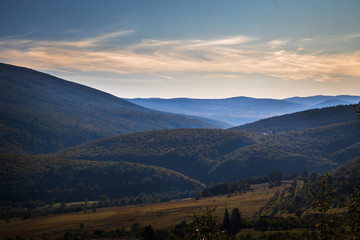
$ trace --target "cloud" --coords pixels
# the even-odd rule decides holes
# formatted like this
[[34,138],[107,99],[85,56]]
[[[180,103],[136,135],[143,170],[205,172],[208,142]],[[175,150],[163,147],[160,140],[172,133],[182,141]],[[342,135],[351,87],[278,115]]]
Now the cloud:
[[159,77],[171,80],[174,80],[175,78],[170,76],[164,75],[159,75]]
[[271,49],[275,49],[283,46],[284,45],[285,45],[289,42],[286,40],[275,40],[268,42],[268,46],[269,44]]
[[[77,72],[107,72],[125,74],[149,73],[164,77],[171,80],[170,74],[183,72],[194,73],[203,73],[208,76],[215,75],[221,75],[227,78],[236,78],[244,74],[261,74],[284,79],[312,79],[316,81],[340,81],[339,76],[343,75],[360,77],[360,51],[337,53],[327,53],[322,51],[310,52],[300,51],[302,47],[293,51],[283,49],[283,46],[288,44],[290,40],[274,40],[263,44],[259,39],[247,36],[232,36],[206,40],[202,39],[169,40],[145,39],[139,42],[125,45],[119,45],[111,40],[133,33],[130,31],[121,31],[76,41],[40,41],[25,39],[0,39],[0,60],[6,62],[34,68],[39,70]],[[306,38],[301,41],[311,41]]]

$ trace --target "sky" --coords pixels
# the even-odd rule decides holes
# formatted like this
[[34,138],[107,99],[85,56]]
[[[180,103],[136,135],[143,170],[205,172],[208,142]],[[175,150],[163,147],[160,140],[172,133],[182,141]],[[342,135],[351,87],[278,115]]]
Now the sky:
[[203,98],[223,98],[239,96],[262,98],[283,98],[297,96],[326,95],[360,95],[360,0],[165,0],[30,0],[0,0],[0,62],[26,67],[51,74],[64,79],[86,85],[124,98],[151,97],[171,98],[180,97]]

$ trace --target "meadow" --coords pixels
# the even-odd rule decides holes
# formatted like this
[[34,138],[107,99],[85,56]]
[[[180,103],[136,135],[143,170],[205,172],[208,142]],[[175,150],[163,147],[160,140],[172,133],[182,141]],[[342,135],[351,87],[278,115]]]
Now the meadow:
[[250,219],[260,208],[264,206],[280,187],[273,188],[269,188],[267,184],[260,184],[256,185],[252,185],[252,191],[242,194],[222,195],[197,199],[184,199],[167,202],[144,205],[135,205],[119,207],[99,208],[95,212],[91,211],[48,216],[29,219],[12,219],[8,222],[1,220],[0,225],[1,239],[12,237],[20,236],[24,238],[40,239],[46,237],[51,238],[61,236],[66,232],[77,232],[82,224],[83,230],[94,231],[99,229],[107,231],[124,227],[129,230],[133,224],[137,223],[142,226],[151,224],[156,229],[168,229],[172,228],[184,220],[188,221],[193,213],[198,213],[199,208],[212,208],[216,207],[215,215],[218,216],[218,221],[222,222],[222,217],[226,208],[231,211],[234,208],[239,208],[243,218]]

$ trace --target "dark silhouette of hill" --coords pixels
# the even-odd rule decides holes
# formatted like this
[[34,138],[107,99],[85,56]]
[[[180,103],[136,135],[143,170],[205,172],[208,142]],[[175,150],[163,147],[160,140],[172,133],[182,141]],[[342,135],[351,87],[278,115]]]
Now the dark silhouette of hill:
[[264,119],[251,123],[232,128],[234,130],[243,130],[259,132],[268,133],[274,133],[288,131],[303,130],[303,129],[319,127],[333,124],[338,123],[356,120],[357,116],[354,109],[351,105],[340,105],[340,106],[317,109],[308,110],[300,112]]
[[96,141],[67,149],[52,155],[59,158],[84,159],[102,161],[126,161],[158,166],[170,169],[206,183],[233,181],[243,178],[268,175],[273,169],[279,169],[284,172],[304,170],[313,171],[321,171],[325,169],[331,169],[353,158],[352,154],[360,144],[360,129],[356,121],[349,121],[316,128],[265,135],[266,134],[232,130],[180,129],[133,133]]
[[103,194],[112,199],[117,199],[129,196],[136,196],[140,194],[147,194],[183,192],[193,191],[196,188],[202,188],[205,186],[197,181],[183,175],[167,169],[140,164],[124,162],[113,162],[60,159],[37,156],[27,156],[0,154],[0,185],[1,201],[39,201],[47,203],[54,202],[68,202],[90,200],[99,200]]
[[182,128],[214,128],[214,125],[202,121],[148,109],[131,103],[106,93],[78,84],[74,83],[46,74],[29,69],[0,63],[0,87],[1,91],[0,100],[0,152],[7,153],[46,153],[51,152],[97,139],[130,132],[159,129]]

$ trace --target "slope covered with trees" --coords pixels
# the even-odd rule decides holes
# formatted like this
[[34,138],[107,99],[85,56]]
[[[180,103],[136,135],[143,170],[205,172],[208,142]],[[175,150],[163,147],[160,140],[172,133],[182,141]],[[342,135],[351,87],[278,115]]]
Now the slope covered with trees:
[[269,169],[280,169],[285,172],[289,171],[290,169],[300,171],[306,169],[310,171],[320,172],[326,169],[331,169],[355,158],[358,145],[360,142],[360,129],[356,121],[350,121],[317,128],[267,135],[266,140],[254,145],[239,149],[231,153],[224,157],[225,160],[218,164],[212,171],[212,176],[226,176],[226,180],[236,180],[229,177],[237,174],[246,177],[250,177],[253,175],[268,175]]
[[212,183],[224,181],[233,181],[243,178],[267,175],[274,169],[279,169],[284,172],[308,170],[309,171],[321,171],[325,169],[332,169],[347,161],[351,161],[354,157],[353,153],[360,144],[360,129],[355,121],[350,121],[317,128],[273,134],[264,134],[229,130],[179,129],[134,133],[101,140],[82,145],[61,151],[53,155],[60,158],[85,159],[103,161],[122,161],[135,162],[164,167],[181,173],[206,183]]
[[67,149],[51,155],[56,157],[78,159],[88,159],[102,161],[123,161],[134,162],[164,167],[184,174],[202,181],[206,181],[208,171],[217,163],[221,160],[223,156],[243,147],[257,143],[263,138],[262,134],[240,131],[222,130],[200,129],[175,129],[173,130],[159,130],[155,131],[134,133],[122,135],[89,143]]
[[[290,187],[278,192],[260,211],[258,215],[267,216],[271,215],[295,213],[299,215],[303,214],[303,209],[313,209],[314,207],[310,189],[314,189],[318,193],[320,190],[322,180],[320,175],[316,173],[312,173],[310,176],[305,175],[298,181],[294,180]],[[353,196],[354,192],[354,187],[359,186],[359,169],[360,159],[342,165],[330,173],[326,180],[327,187],[335,190],[332,200],[329,207],[332,208],[344,208],[347,203],[349,198]]]
[[356,120],[357,118],[356,114],[352,105],[339,105],[341,106],[329,107],[325,108],[308,110],[280,116],[263,119],[252,123],[246,124],[236,127],[231,129],[238,130],[244,130],[257,132],[272,133],[300,130],[330,125],[332,124]]
[[199,120],[151,110],[131,103],[111,95],[85,86],[60,79],[50,75],[28,69],[0,63],[0,86],[1,90],[0,101],[0,152],[7,153],[46,153],[51,152],[97,139],[130,132],[159,129],[180,128],[212,128],[216,126]]
[[36,156],[26,156],[2,154],[0,157],[0,182],[1,204],[5,201],[24,202],[35,201],[47,203],[83,201],[86,199],[93,200],[99,200],[102,196],[106,196],[112,199],[117,199],[128,196],[136,196],[140,194],[175,193],[190,192],[197,188],[203,188],[204,185],[197,181],[176,172],[163,168],[134,163],[79,160],[61,159]]

